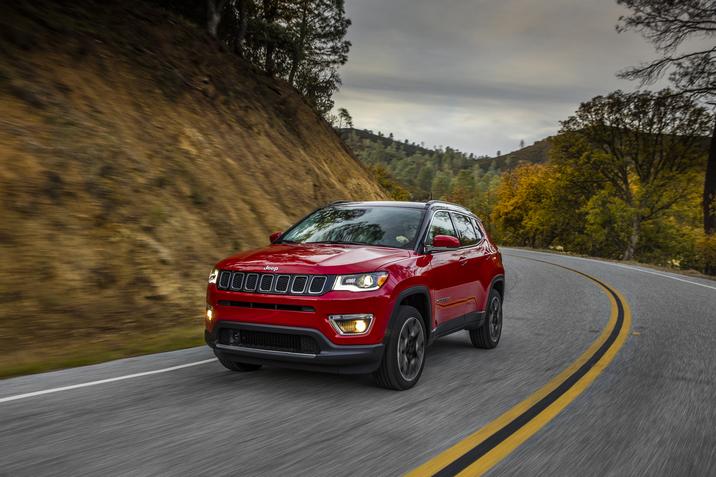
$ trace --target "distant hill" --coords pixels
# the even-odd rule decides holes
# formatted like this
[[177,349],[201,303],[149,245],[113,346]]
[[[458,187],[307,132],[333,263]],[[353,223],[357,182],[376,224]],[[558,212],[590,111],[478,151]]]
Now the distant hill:
[[[360,158],[370,145],[379,145],[386,150],[399,151],[401,155],[408,156],[420,155],[437,157],[444,152],[427,148],[411,143],[376,134],[370,131],[352,128],[343,128],[338,130],[339,134]],[[547,161],[549,149],[549,137],[536,142],[532,145],[495,157],[475,157],[449,148],[447,149],[457,153],[474,162],[467,165],[476,164],[485,171],[492,167],[499,171],[509,170],[523,163],[543,163]]]
[[485,169],[492,167],[498,170],[502,171],[511,169],[521,164],[528,163],[547,163],[550,145],[550,138],[546,138],[536,142],[532,145],[498,156],[491,158],[478,159],[481,167]]
[[427,148],[414,144],[403,141],[399,141],[388,137],[372,133],[371,131],[352,128],[342,128],[337,130],[341,137],[353,147],[360,148],[360,144],[366,142],[376,143],[380,144],[386,148],[392,147],[403,152],[407,155],[424,154],[431,154],[433,151]]
[[267,245],[269,232],[281,230],[318,205],[337,199],[379,199],[387,196],[331,129],[287,83],[270,79],[219,46],[207,33],[149,2],[133,0],[56,2],[41,0],[30,2],[3,2],[0,6],[0,161],[0,376],[200,343],[206,279],[213,263],[236,250]]

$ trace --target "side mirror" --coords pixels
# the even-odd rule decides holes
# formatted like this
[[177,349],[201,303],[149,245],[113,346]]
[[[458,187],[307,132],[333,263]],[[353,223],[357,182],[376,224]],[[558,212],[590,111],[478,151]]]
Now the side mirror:
[[430,249],[451,249],[460,247],[460,242],[456,237],[445,235],[436,235],[433,239],[433,243]]
[[275,241],[279,240],[282,235],[283,232],[279,231],[277,232],[275,232],[270,235],[269,238],[270,243],[274,243]]

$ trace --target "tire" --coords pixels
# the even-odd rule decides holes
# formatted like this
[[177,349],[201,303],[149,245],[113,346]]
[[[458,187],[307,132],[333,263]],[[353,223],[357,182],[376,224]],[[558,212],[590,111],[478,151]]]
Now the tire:
[[390,334],[380,366],[373,374],[378,385],[387,389],[404,390],[411,388],[417,383],[422,373],[425,361],[425,354],[427,343],[427,335],[423,318],[418,310],[410,306],[401,306]]
[[223,355],[215,351],[215,354],[219,362],[226,368],[232,371],[239,372],[247,372],[259,370],[263,365],[255,364],[243,363],[232,360],[227,358]]
[[489,294],[486,306],[486,313],[484,322],[480,327],[469,331],[470,339],[472,343],[476,348],[489,349],[495,348],[499,343],[502,327],[502,295],[496,290],[492,289]]

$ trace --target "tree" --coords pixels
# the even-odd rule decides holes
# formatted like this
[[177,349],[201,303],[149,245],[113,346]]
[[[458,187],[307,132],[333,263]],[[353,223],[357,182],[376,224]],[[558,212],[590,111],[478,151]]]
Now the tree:
[[709,131],[712,117],[704,108],[696,106],[693,100],[683,95],[675,95],[669,89],[655,93],[647,92],[625,93],[617,91],[605,96],[598,96],[580,106],[575,115],[562,122],[562,132],[583,140],[592,146],[593,151],[577,156],[565,156],[566,165],[592,170],[595,178],[611,185],[613,195],[620,200],[629,218],[629,235],[622,259],[632,260],[639,242],[642,223],[657,217],[685,198],[685,182],[691,179],[688,172],[703,159],[703,141],[701,137]]
[[417,176],[416,180],[416,184],[418,191],[419,198],[429,198],[432,190],[432,184],[434,173],[434,168],[430,165],[424,165],[420,170]]
[[[712,104],[716,95],[716,46],[713,41],[716,34],[716,3],[711,0],[616,0],[633,11],[630,16],[621,16],[617,27],[617,31],[634,30],[640,32],[655,48],[660,57],[649,63],[628,69],[619,75],[625,78],[641,80],[642,84],[650,83],[666,74],[680,94],[706,99]],[[713,126],[705,178],[702,204],[705,234],[710,235],[716,233],[716,121]],[[692,47],[684,51],[678,49],[685,45]]]
[[289,36],[288,56],[288,72],[286,78],[320,113],[325,114],[333,107],[332,95],[342,83],[336,68],[346,63],[351,44],[345,37],[351,22],[345,15],[344,0],[300,0],[287,3],[283,16]]
[[348,128],[353,128],[353,120],[351,116],[346,108],[338,108],[338,128],[341,129],[345,127]]
[[451,178],[448,174],[443,171],[439,171],[434,177],[431,186],[431,190],[432,198],[437,199],[441,199],[447,196],[450,190],[451,184]]
[[233,43],[233,49],[236,54],[242,57],[244,56],[244,42],[248,29],[248,23],[251,12],[251,8],[254,3],[250,0],[233,0],[231,4],[233,15],[233,19],[235,23],[234,34],[232,39]]
[[524,148],[525,146],[525,142],[524,140],[520,140],[520,146],[519,144],[520,149]]

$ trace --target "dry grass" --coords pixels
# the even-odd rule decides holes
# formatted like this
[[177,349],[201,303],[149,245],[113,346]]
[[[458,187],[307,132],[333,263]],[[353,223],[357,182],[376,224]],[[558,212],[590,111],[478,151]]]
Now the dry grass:
[[264,245],[271,231],[282,229],[315,206],[341,198],[368,199],[385,197],[366,171],[349,155],[333,131],[287,85],[262,76],[231,55],[226,54],[203,33],[179,19],[139,3],[72,2],[72,7],[8,2],[0,8],[0,259],[0,377],[200,343],[206,276],[215,261],[236,250]]

